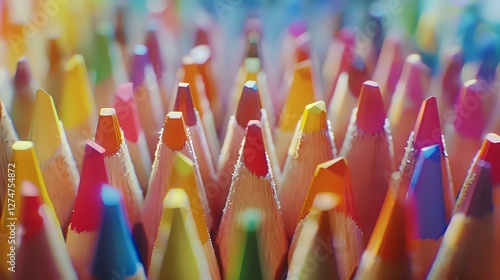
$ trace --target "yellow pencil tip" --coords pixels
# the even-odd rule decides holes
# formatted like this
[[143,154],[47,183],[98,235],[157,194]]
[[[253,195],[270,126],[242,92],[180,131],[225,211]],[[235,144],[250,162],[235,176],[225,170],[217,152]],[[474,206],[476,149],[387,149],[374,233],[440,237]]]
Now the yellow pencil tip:
[[194,166],[192,161],[187,157],[183,154],[179,152],[177,152],[174,158],[173,163],[174,168],[178,175],[183,176],[187,176],[193,173],[194,169]]
[[95,111],[95,104],[90,85],[88,79],[87,72],[83,56],[77,54],[72,56],[64,68],[65,76],[63,81],[61,102],[60,106],[61,118],[66,128],[73,128],[87,121]]
[[317,101],[306,106],[304,112],[302,116],[300,128],[303,133],[310,133],[319,131],[327,128],[326,106],[325,102],[321,101]]

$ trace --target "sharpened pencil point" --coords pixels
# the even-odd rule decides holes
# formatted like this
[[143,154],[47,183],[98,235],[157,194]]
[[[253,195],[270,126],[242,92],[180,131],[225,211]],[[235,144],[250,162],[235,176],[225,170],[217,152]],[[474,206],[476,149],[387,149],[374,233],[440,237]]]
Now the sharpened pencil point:
[[438,109],[437,104],[436,97],[432,96],[427,99],[422,103],[418,118],[417,119],[414,131],[415,133],[415,142],[414,147],[416,151],[419,151],[425,147],[437,144],[442,147],[442,133]]
[[473,168],[471,175],[466,180],[457,201],[458,211],[463,213],[468,216],[479,217],[483,217],[494,210],[493,201],[493,186],[491,178],[491,164],[483,160],[478,160]]
[[134,96],[132,83],[126,83],[119,86],[118,87],[115,98],[113,107],[115,108],[120,125],[123,130],[124,136],[129,142],[136,143],[138,140],[140,131],[142,130],[138,113],[137,105]]
[[148,51],[146,46],[138,44],[134,48],[132,63],[132,69],[131,73],[130,80],[133,84],[134,88],[142,86],[144,82],[146,73],[145,70],[149,62],[148,57]]
[[479,154],[479,159],[483,160],[491,164],[491,171],[492,181],[494,185],[499,184],[500,182],[500,135],[492,133],[488,133],[485,138]]
[[366,67],[365,63],[360,55],[356,55],[350,65],[348,69],[348,86],[351,92],[355,97],[359,97],[362,86],[365,81],[369,80],[369,76]]
[[320,131],[326,129],[327,127],[326,105],[324,101],[318,101],[313,103],[306,106],[304,112],[302,116],[300,127],[303,133],[311,133]]
[[358,101],[356,119],[356,124],[359,129],[367,133],[372,134],[376,134],[384,131],[384,127],[386,119],[386,113],[383,101],[378,83],[371,81],[365,81],[361,89],[361,93]]
[[408,56],[404,64],[402,74],[400,80],[404,82],[406,95],[410,98],[413,104],[420,104],[425,97],[427,88],[429,84],[430,76],[430,70],[423,62],[421,58],[418,54],[413,54]]
[[101,146],[105,149],[105,157],[110,156],[116,154],[120,148],[122,143],[122,138],[121,131],[116,114],[115,109],[111,108],[101,108],[96,131],[95,142]]
[[165,120],[162,134],[161,138],[163,143],[168,147],[173,150],[181,150],[185,146],[188,139],[187,136],[186,127],[183,118],[182,112],[173,111],[168,113]]
[[253,120],[248,123],[246,136],[244,141],[243,150],[243,158],[244,164],[250,171],[258,176],[265,177],[268,173],[268,166],[267,157],[263,140],[260,121],[253,121]]
[[27,85],[31,82],[32,77],[30,68],[27,57],[23,57],[18,60],[16,71],[14,75],[13,82],[15,87],[18,88],[23,87]]
[[249,121],[254,120],[261,120],[261,107],[257,85],[256,81],[247,81],[244,86],[240,98],[237,109],[235,118],[237,122],[240,127],[246,127]]
[[179,111],[183,113],[184,121],[185,119],[185,124],[189,127],[196,125],[197,122],[195,110],[192,99],[190,87],[189,83],[179,83],[174,108],[175,111]]
[[[464,83],[461,95],[458,100],[456,109],[457,115],[454,122],[455,131],[468,138],[476,139],[480,139],[487,125],[487,121],[483,106],[481,102],[482,98],[487,94],[485,86],[480,82],[476,80],[471,80]],[[475,104],[478,107],[473,110],[470,109],[471,103]]]

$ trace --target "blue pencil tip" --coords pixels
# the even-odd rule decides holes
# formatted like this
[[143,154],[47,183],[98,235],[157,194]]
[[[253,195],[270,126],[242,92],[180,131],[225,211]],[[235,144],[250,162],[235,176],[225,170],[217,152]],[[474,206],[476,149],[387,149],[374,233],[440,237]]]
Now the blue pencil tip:
[[418,235],[418,239],[432,239],[437,240],[443,235],[447,226],[443,188],[441,166],[441,147],[438,145],[432,145],[422,149],[416,164],[413,178],[412,178],[409,196],[414,202],[416,208]]
[[142,269],[131,235],[128,225],[123,213],[122,199],[119,191],[112,187],[105,185],[102,191],[101,196],[104,206],[104,213],[93,266],[93,275],[98,279],[125,279],[129,277],[134,276]]

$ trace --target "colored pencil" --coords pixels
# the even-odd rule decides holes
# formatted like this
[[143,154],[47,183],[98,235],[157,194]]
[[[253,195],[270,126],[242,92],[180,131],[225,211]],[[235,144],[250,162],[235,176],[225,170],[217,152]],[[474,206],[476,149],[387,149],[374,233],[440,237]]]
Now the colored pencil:
[[126,83],[118,86],[113,106],[116,112],[123,134],[137,178],[144,197],[147,191],[147,190],[152,163],[147,144],[145,134],[140,122],[138,113],[137,104],[134,96],[132,83]]
[[111,53],[111,44],[110,40],[112,40],[111,36],[112,30],[110,25],[103,24],[98,26],[97,27],[94,35],[95,45],[95,56],[94,60],[95,78],[94,85],[95,83],[94,91],[94,95],[97,108],[101,108],[110,107],[112,104],[117,86],[113,71],[113,63]]
[[91,89],[87,75],[87,72],[83,56],[77,54],[72,56],[66,64],[64,68],[64,77],[62,82],[61,99],[61,103],[58,105],[60,118],[65,128],[67,138],[69,143],[78,168],[81,172],[86,139],[91,139],[94,132],[97,115],[94,98]]
[[69,225],[80,178],[78,170],[70,149],[69,144],[55,108],[52,97],[47,93],[42,90],[37,90],[33,118],[29,135],[29,140],[33,142],[36,155],[40,164],[40,168],[47,190],[50,199],[54,207],[56,215],[61,225],[64,234],[65,236]]
[[91,279],[92,271],[92,266],[103,214],[103,205],[100,197],[103,184],[108,184],[108,177],[104,160],[105,152],[104,148],[92,141],[87,140],[85,150],[85,155],[82,167],[81,178],[73,210],[71,221],[66,239],[66,243],[71,261],[79,279]]
[[303,202],[306,197],[308,190],[307,186],[311,183],[317,165],[323,162],[333,159],[336,155],[336,151],[333,141],[333,136],[330,130],[329,122],[326,117],[326,110],[324,101],[320,101],[310,104],[305,107],[303,115],[297,126],[294,138],[290,145],[286,162],[284,167],[278,192],[282,208],[283,218],[286,233],[289,240],[291,240],[297,224]]
[[201,178],[199,174],[199,168],[190,137],[187,133],[182,113],[173,111],[167,114],[155,158],[147,194],[145,198],[142,219],[144,226],[148,245],[146,267],[148,267],[155,241],[158,235],[158,227],[161,221],[162,210],[161,203],[167,192],[168,181],[175,155],[178,152],[182,153],[193,162],[198,190],[203,212],[204,213],[208,229],[211,230],[213,226],[212,218]]
[[132,61],[132,71],[130,75],[129,81],[133,83],[134,89],[134,94],[137,105],[140,121],[145,133],[149,152],[151,158],[154,158],[154,155],[158,141],[159,134],[164,116],[160,95],[154,71],[148,59],[148,51],[144,45],[135,45]]
[[419,55],[413,54],[406,58],[400,78],[398,82],[387,113],[393,138],[394,152],[394,164],[398,165],[401,161],[404,155],[404,149],[406,145],[406,141],[417,118],[419,107],[427,93],[430,81],[430,74],[429,69],[422,61]]
[[[8,174],[9,163],[11,162],[12,150],[12,144],[19,140],[10,116],[6,109],[3,102],[0,101],[0,171],[4,174]],[[0,205],[3,210],[3,204],[5,200],[5,197],[8,191],[8,176],[2,176],[2,178],[0,181]]]
[[94,259],[92,267],[92,274],[97,279],[111,279],[115,278],[124,279],[128,279],[145,280],[146,278],[143,266],[139,259],[136,249],[133,243],[129,225],[128,225],[122,198],[120,191],[115,188],[108,185],[103,185],[101,195],[103,207],[102,220]]
[[394,169],[392,164],[393,150],[390,128],[387,118],[381,93],[377,83],[372,81],[367,81],[362,85],[360,96],[358,100],[357,106],[352,113],[350,124],[347,130],[345,141],[340,152],[340,156],[345,157],[349,164],[350,169],[352,173],[352,183],[353,197],[359,224],[363,232],[364,244],[368,244],[370,238],[384,201],[389,184],[388,178]]
[[167,111],[169,107],[169,96],[167,88],[168,82],[166,75],[166,71],[160,46],[157,34],[157,31],[155,27],[150,27],[147,32],[145,36],[144,43],[148,51],[148,56],[153,68],[159,90],[163,111]]
[[117,117],[116,112],[113,108],[102,108],[100,112],[94,141],[105,149],[105,162],[109,184],[120,190],[124,200],[125,216],[128,220],[130,226],[133,227],[141,221],[141,217],[143,205],[143,195],[136,175],[135,174],[130,156],[128,152],[128,148],[126,143],[123,139],[123,134]]
[[[38,190],[30,181],[23,181],[20,186],[21,192],[22,207],[19,222],[22,229],[22,233],[19,239],[19,246],[16,253],[16,271],[12,274],[14,279],[36,279],[40,278],[47,279],[77,279],[76,274],[72,266],[62,235],[57,233],[61,231],[59,227],[49,216],[47,205],[43,203]],[[43,255],[39,253],[44,251]]]
[[162,218],[159,227],[159,232],[153,254],[152,262],[149,271],[148,276],[153,279],[213,279],[210,271],[209,262],[206,258],[199,237],[196,233],[196,226],[190,211],[189,199],[183,189],[173,188],[167,193],[163,202]]
[[27,58],[23,56],[17,64],[16,72],[13,78],[14,95],[13,96],[11,108],[11,115],[20,139],[25,140],[28,138],[29,130],[35,101],[34,90],[36,84],[32,76],[30,67]]
[[230,257],[233,256],[234,245],[242,243],[241,236],[234,226],[239,214],[246,209],[255,208],[267,213],[262,225],[264,232],[259,236],[259,244],[268,251],[263,256],[263,273],[265,279],[281,279],[286,259],[287,243],[285,232],[282,223],[278,200],[273,178],[269,168],[269,162],[267,157],[261,130],[261,124],[257,121],[249,121],[247,128],[246,137],[242,144],[240,156],[236,165],[229,193],[216,239],[216,243],[219,251],[223,274],[227,274]]
[[60,82],[64,75],[63,63],[65,58],[59,41],[60,37],[53,37],[48,39],[47,46],[48,68],[44,83],[42,83],[45,90],[50,93],[54,100],[54,104],[57,105],[58,110],[61,103],[62,87],[61,82]]

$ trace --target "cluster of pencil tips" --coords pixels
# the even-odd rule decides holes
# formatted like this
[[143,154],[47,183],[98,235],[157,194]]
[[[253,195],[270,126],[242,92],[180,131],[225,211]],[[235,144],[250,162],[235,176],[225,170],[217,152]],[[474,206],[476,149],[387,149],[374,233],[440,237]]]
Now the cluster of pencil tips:
[[[278,21],[265,20],[283,13],[300,13],[284,0],[255,5],[242,1],[211,1],[213,10],[200,9],[207,1],[133,1],[123,6],[105,1],[0,1],[0,102],[0,279],[314,279],[500,279],[500,91],[499,82],[500,41],[494,28],[481,18],[477,9],[459,9],[460,29],[452,35],[443,33],[437,9],[423,9],[416,18],[412,0],[397,13],[404,32],[393,32],[380,12],[365,18],[371,34],[360,41],[360,29],[345,27],[346,11],[358,8],[366,12],[366,3],[336,11],[339,1],[317,1],[308,8],[314,12],[300,20],[291,16],[279,33]],[[440,36],[461,38],[455,48]]]

